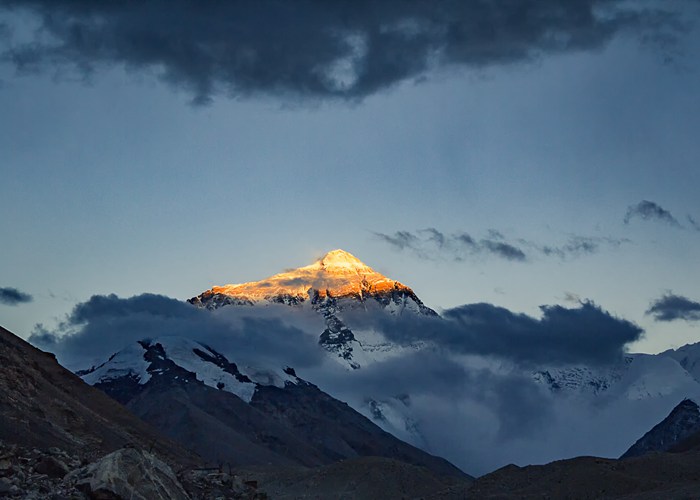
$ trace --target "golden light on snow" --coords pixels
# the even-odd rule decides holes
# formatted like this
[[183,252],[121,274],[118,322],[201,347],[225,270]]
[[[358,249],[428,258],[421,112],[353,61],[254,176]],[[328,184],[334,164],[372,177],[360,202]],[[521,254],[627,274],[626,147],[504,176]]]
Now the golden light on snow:
[[348,252],[339,249],[329,252],[317,261],[310,265],[275,275],[260,281],[220,286],[216,286],[203,293],[204,297],[215,294],[219,294],[256,301],[283,295],[308,299],[310,289],[316,290],[321,298],[330,295],[336,297],[352,295],[357,296],[394,290],[411,291],[410,288],[375,271]]

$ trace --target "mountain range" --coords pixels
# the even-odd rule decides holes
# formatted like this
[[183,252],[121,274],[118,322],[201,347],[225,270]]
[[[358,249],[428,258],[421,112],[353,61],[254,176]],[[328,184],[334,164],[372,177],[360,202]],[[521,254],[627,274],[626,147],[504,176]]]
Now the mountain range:
[[[381,330],[373,327],[371,322],[356,321],[364,315],[382,318],[440,318],[436,312],[424,304],[410,287],[384,276],[343,250],[333,250],[311,265],[291,270],[254,282],[216,286],[190,299],[191,304],[214,311],[223,308],[260,308],[272,304],[283,304],[293,309],[310,310],[323,317],[326,329],[318,332],[318,342],[333,358],[355,371],[414,352],[429,351],[436,347],[428,342],[422,341],[400,344],[387,338]],[[615,455],[622,453],[629,444],[684,398],[700,396],[700,343],[654,355],[626,354],[617,361],[600,365],[543,364],[536,366],[507,368],[530,379],[561,401],[571,399],[587,406],[602,406],[623,414],[622,408],[629,407],[628,413],[644,407],[647,417],[628,427],[617,449],[609,448],[602,451]],[[411,394],[404,392],[391,396],[375,395],[368,391],[355,399],[355,408],[386,430],[420,447],[438,451],[422,428],[421,417],[415,415],[410,403]],[[501,363],[478,360],[479,371],[485,369],[500,373],[503,369]],[[469,366],[475,360],[452,357],[456,362]]]
[[[244,314],[272,307],[283,307],[317,316],[322,327],[314,333],[328,358],[347,370],[345,378],[361,380],[360,373],[389,362],[436,349],[427,341],[397,344],[370,322],[360,321],[364,316],[407,320],[425,318],[440,319],[439,315],[423,303],[409,286],[384,276],[344,250],[333,250],[310,265],[289,270],[255,282],[215,286],[188,300],[191,305],[214,312],[233,308]],[[446,444],[435,439],[430,418],[415,404],[416,396],[408,383],[402,392],[390,394],[359,384],[353,393],[320,390],[313,383],[324,385],[324,379],[306,381],[295,376],[297,368],[284,365],[263,367],[237,366],[238,360],[216,350],[216,345],[197,345],[184,339],[162,337],[128,346],[102,365],[80,373],[84,380],[101,388],[151,421],[158,421],[157,404],[147,405],[156,397],[140,395],[160,392],[149,390],[166,371],[160,366],[167,361],[193,375],[188,376],[204,383],[204,390],[215,389],[234,395],[247,404],[246,409],[260,407],[264,394],[317,391],[347,401],[356,411],[388,433],[434,454],[440,454]],[[669,351],[656,355],[626,354],[616,362],[602,365],[543,365],[525,368],[509,366],[505,371],[530,380],[558,405],[599,409],[586,417],[592,428],[597,420],[623,426],[613,440],[599,439],[607,444],[597,447],[588,445],[581,450],[617,457],[684,398],[700,396],[700,382],[693,376],[700,373],[700,349],[686,346],[676,351]],[[501,375],[504,370],[502,363],[478,359],[478,371]],[[203,425],[168,422],[169,436],[177,438],[178,428],[191,431]],[[472,370],[473,359],[452,356],[449,360]],[[211,455],[218,448],[207,445],[204,432],[200,449]],[[457,453],[449,457],[464,467]],[[181,375],[179,380],[188,380],[187,376]]]
[[[240,358],[210,342],[179,335],[146,336],[90,367],[72,374],[58,365],[54,356],[38,350],[4,330],[0,330],[0,442],[28,448],[11,448],[18,464],[46,462],[48,457],[19,459],[20,454],[31,455],[31,447],[59,449],[76,463],[95,463],[40,487],[72,492],[96,487],[95,469],[140,460],[148,470],[160,471],[185,495],[204,499],[234,485],[222,475],[214,482],[193,470],[203,466],[237,471],[236,496],[255,494],[245,483],[262,485],[277,498],[293,498],[310,486],[352,498],[370,498],[392,490],[396,496],[417,495],[426,498],[539,497],[543,494],[560,496],[619,497],[627,494],[682,495],[696,487],[700,469],[700,411],[695,401],[700,400],[700,343],[654,355],[626,354],[614,363],[598,364],[518,366],[483,357],[457,356],[439,358],[477,374],[481,386],[467,388],[490,399],[493,380],[516,380],[518,390],[527,389],[535,399],[565,408],[589,409],[579,421],[592,420],[590,426],[617,440],[603,455],[622,456],[623,460],[576,458],[539,466],[506,466],[476,480],[440,456],[459,457],[435,437],[440,430],[459,434],[460,429],[439,429],[432,420],[447,411],[438,400],[427,400],[412,381],[397,384],[407,390],[392,393],[365,382],[380,373],[384,385],[401,383],[403,360],[424,361],[439,348],[428,340],[397,343],[371,322],[359,321],[363,315],[408,320],[429,318],[440,321],[440,315],[425,305],[410,287],[381,275],[347,252],[334,250],[307,267],[287,271],[256,282],[213,287],[189,300],[190,305],[218,315],[221,311],[300,311],[318,318],[319,330],[309,331],[335,371],[325,372],[271,360],[265,356]],[[363,483],[362,476],[391,474],[392,480],[380,485]],[[524,416],[513,415],[515,425],[528,426]],[[126,446],[145,450],[134,455],[120,451]],[[460,421],[467,427],[478,424],[476,417]],[[323,379],[324,373],[334,373],[335,384]],[[456,407],[465,406],[454,389]],[[424,366],[425,376],[437,368]],[[151,451],[164,460],[161,467]]]

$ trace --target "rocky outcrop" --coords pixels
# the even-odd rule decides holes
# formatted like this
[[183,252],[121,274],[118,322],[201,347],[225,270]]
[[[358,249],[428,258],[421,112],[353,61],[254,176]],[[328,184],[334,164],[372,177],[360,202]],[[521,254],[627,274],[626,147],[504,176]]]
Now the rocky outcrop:
[[254,483],[230,470],[226,472],[220,469],[186,468],[175,473],[172,468],[152,453],[136,448],[123,448],[89,463],[85,455],[73,453],[54,447],[48,449],[28,448],[0,441],[0,498],[12,498],[32,500],[67,500],[164,499],[230,499],[259,500],[267,498],[267,494]]
[[180,484],[175,474],[170,467],[151,453],[133,448],[124,448],[111,453],[99,460],[73,472],[66,478],[67,482],[74,483],[75,487],[96,499],[108,499],[127,498],[133,500],[188,500],[189,497]]

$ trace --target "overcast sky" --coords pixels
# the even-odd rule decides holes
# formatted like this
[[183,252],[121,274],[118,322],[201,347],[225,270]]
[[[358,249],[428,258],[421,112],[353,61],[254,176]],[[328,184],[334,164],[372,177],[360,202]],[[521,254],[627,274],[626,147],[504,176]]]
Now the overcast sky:
[[115,293],[125,297],[149,291],[185,300],[214,285],[260,279],[285,268],[306,265],[329,249],[344,248],[377,270],[412,287],[427,305],[439,310],[482,301],[539,317],[539,305],[569,305],[586,298],[613,314],[642,326],[647,335],[632,350],[652,352],[700,340],[700,150],[697,132],[700,128],[700,5],[694,0],[665,2],[569,1],[480,2],[358,2],[148,2],[0,1],[0,305],[0,324],[27,338],[37,322],[51,325],[93,294]]

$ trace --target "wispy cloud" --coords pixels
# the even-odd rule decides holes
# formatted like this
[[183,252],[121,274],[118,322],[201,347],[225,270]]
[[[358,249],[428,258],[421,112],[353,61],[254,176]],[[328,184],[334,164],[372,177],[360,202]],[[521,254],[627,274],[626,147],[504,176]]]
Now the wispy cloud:
[[25,43],[6,42],[2,58],[22,70],[38,70],[48,67],[72,66],[87,76],[113,64],[122,64],[134,71],[160,71],[163,81],[192,93],[194,103],[207,104],[215,94],[244,95],[260,93],[325,98],[358,99],[442,67],[478,68],[533,60],[548,54],[600,49],[621,33],[637,35],[640,40],[667,49],[682,31],[679,15],[662,2],[654,8],[618,0],[605,1],[581,0],[574,7],[560,0],[529,0],[521,2],[427,2],[420,0],[390,0],[375,2],[369,0],[317,2],[311,1],[230,1],[158,0],[127,2],[56,0],[4,0],[0,8],[22,8],[37,15],[42,23],[33,40]]
[[547,256],[555,256],[563,259],[585,255],[595,254],[603,249],[603,247],[612,248],[616,248],[626,243],[630,243],[630,239],[622,238],[574,235],[569,237],[568,241],[561,245],[539,245],[533,244],[538,251]]
[[615,248],[631,241],[626,239],[607,237],[573,235],[564,243],[559,245],[544,245],[525,239],[509,240],[499,230],[489,229],[485,237],[477,238],[466,232],[448,234],[431,227],[412,232],[403,230],[390,234],[378,232],[373,233],[377,238],[399,251],[409,251],[422,258],[446,258],[459,261],[471,256],[486,255],[517,262],[526,262],[534,255],[564,259],[597,253],[604,248]]
[[33,299],[32,295],[21,291],[16,288],[12,287],[0,287],[0,304],[15,306],[23,303],[27,303],[32,301]]
[[527,261],[527,256],[523,250],[514,244],[504,241],[501,234],[493,230],[489,231],[488,237],[476,239],[466,232],[454,234],[446,234],[435,228],[431,227],[413,232],[404,230],[398,231],[393,234],[387,234],[379,232],[373,233],[378,239],[388,244],[395,249],[401,251],[409,251],[422,258],[428,258],[445,257],[456,260],[461,260],[470,255],[492,255],[509,261]]
[[689,224],[691,228],[695,229],[696,231],[700,231],[700,223],[696,221],[697,220],[690,215],[687,215],[687,219]]
[[660,321],[667,322],[677,320],[683,320],[691,322],[696,321],[700,321],[700,302],[695,301],[683,296],[669,292],[660,298],[653,301],[646,313],[653,316],[656,321]]
[[655,202],[647,200],[643,200],[637,204],[629,206],[624,218],[624,223],[629,224],[633,219],[638,218],[647,221],[658,221],[676,227],[681,228],[682,226],[676,218],[668,211]]

